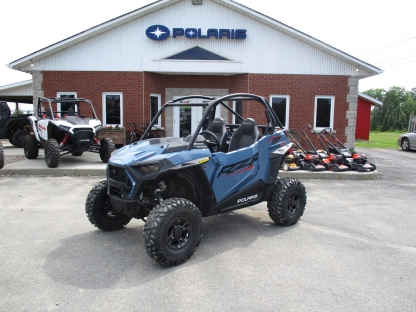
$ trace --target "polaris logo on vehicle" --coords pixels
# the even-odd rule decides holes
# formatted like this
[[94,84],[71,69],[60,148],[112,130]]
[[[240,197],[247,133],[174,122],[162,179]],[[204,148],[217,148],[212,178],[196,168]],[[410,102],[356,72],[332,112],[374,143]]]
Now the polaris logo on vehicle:
[[246,202],[251,200],[256,199],[258,198],[258,194],[254,194],[256,195],[247,196],[249,197],[239,199],[237,200],[237,204],[240,203]]
[[[219,39],[227,38],[228,39],[243,40],[247,38],[246,29],[223,29],[209,28],[206,32],[200,28],[172,28],[172,38],[179,38],[184,37],[188,39],[208,39],[212,38]],[[164,40],[170,37],[171,33],[170,29],[165,26],[161,25],[152,25],[146,29],[146,36],[153,40],[159,41]]]

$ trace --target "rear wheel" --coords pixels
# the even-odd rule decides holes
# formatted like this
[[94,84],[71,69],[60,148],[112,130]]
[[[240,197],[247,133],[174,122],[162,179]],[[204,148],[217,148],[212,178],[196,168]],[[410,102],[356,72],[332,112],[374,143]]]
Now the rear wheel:
[[339,172],[340,169],[338,164],[333,164],[333,171],[335,172]]
[[27,159],[36,159],[38,156],[39,150],[38,143],[35,136],[33,135],[28,135],[24,137],[23,144],[24,154]]
[[23,147],[23,143],[24,137],[30,134],[27,130],[19,130],[14,133],[12,138],[13,144],[17,147],[21,148]]
[[0,169],[4,167],[4,155],[3,146],[1,140],[0,141]]
[[317,171],[316,170],[316,166],[312,163],[310,163],[306,166],[308,166],[308,170],[311,172]]
[[59,145],[56,139],[49,139],[46,141],[44,153],[45,153],[45,161],[48,167],[51,168],[55,168],[59,166],[60,158],[60,150]]
[[118,230],[122,228],[130,222],[131,219],[132,218],[122,213],[114,212],[111,202],[108,197],[107,190],[107,181],[102,181],[95,185],[91,190],[87,197],[85,207],[88,218],[91,223],[92,224],[99,229],[105,231],[111,231]]
[[111,157],[112,152],[115,150],[115,145],[112,139],[110,138],[102,138],[100,142],[100,147],[101,145],[99,152],[102,162],[107,163],[108,161]]
[[272,220],[279,225],[288,226],[295,224],[300,219],[304,212],[307,199],[304,185],[298,180],[290,178],[286,178],[277,184],[267,204],[269,215]]
[[411,150],[410,149],[410,147],[409,140],[407,138],[403,138],[401,144],[401,146],[402,150],[407,151]]
[[364,166],[360,164],[358,165],[357,166],[357,171],[359,172],[363,172],[364,170]]
[[144,227],[143,235],[145,248],[150,257],[164,266],[173,266],[181,264],[191,257],[199,245],[203,232],[202,221],[202,217],[198,208],[191,201],[181,198],[172,198],[163,201],[152,210]]
[[374,168],[370,171],[372,171],[376,170],[376,165],[375,164],[370,162],[369,164]]

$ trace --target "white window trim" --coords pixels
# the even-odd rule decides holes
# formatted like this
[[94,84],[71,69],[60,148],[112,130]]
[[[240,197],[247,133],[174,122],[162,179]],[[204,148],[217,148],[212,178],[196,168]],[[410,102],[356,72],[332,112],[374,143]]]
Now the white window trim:
[[[74,98],[77,98],[77,92],[57,92],[57,98],[59,98],[63,95],[74,95]],[[61,103],[57,103],[57,111],[61,111]]]
[[290,109],[290,95],[289,95],[274,94],[270,95],[269,101],[271,108],[273,105],[272,98],[275,97],[286,98],[286,118],[286,122],[285,129],[290,129],[289,126],[289,119],[290,113],[289,115]]
[[[158,99],[158,109],[156,113],[160,110],[161,106],[161,94],[156,94],[152,93],[151,92],[150,97],[157,97]],[[156,125],[161,126],[162,124],[161,116],[160,115],[157,121]],[[150,111],[151,113],[151,110]]]
[[106,113],[105,105],[106,105],[105,99],[106,95],[119,95],[120,97],[120,122],[119,126],[122,127],[123,127],[123,93],[121,92],[103,92],[102,95],[102,118],[103,116],[102,122],[103,126],[107,126],[108,125],[112,126],[116,126],[116,124],[104,124],[104,122],[106,119],[105,113]]
[[[235,124],[236,124],[236,117],[233,113],[232,115],[232,123]],[[233,101],[233,110],[236,111],[236,101]]]
[[336,96],[321,95],[317,95],[315,96],[314,113],[314,117],[313,121],[314,125],[314,130],[316,130],[321,131],[319,130],[327,129],[327,127],[317,127],[316,125],[317,107],[317,100],[322,98],[327,99],[331,99],[331,103],[330,122],[330,128],[333,129],[334,115],[335,97]]

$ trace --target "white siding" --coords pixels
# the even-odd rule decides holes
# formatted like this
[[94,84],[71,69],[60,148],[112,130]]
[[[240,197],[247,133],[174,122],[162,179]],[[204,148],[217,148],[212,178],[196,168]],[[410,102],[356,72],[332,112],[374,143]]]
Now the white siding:
[[[185,0],[156,11],[63,50],[40,60],[34,61],[34,67],[23,68],[19,70],[40,70],[57,71],[61,70],[102,71],[143,71],[167,73],[178,73],[209,74],[214,73],[225,74],[248,73],[271,74],[294,74],[339,75],[365,77],[373,75],[368,72],[357,70],[356,66],[287,34],[234,10],[229,9],[224,6],[208,0],[203,1],[203,5],[192,5],[190,1]],[[145,32],[148,27],[159,23],[171,29],[175,27],[186,28],[202,28],[205,32],[208,28],[247,29],[247,40],[209,39],[203,39],[169,38],[163,41],[154,41],[146,37]],[[187,61],[159,60],[162,58],[195,45],[199,45],[235,61],[231,62],[215,61]]]
[[8,85],[0,87],[0,95],[9,96],[32,96],[33,93],[31,80],[30,82],[26,82],[19,85],[19,83],[11,85]]

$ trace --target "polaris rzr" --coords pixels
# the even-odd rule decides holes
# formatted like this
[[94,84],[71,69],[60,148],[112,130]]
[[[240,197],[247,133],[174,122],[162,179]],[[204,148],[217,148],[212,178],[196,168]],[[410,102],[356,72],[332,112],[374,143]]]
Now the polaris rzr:
[[28,117],[33,128],[35,134],[25,136],[23,143],[25,157],[29,159],[37,158],[39,146],[44,149],[46,165],[51,168],[59,167],[60,157],[69,154],[76,156],[80,156],[86,151],[99,153],[100,157],[103,162],[107,163],[115,149],[113,141],[109,138],[97,139],[97,132],[101,127],[101,123],[98,119],[92,104],[89,100],[81,98],[70,99],[66,98],[47,98],[39,97],[38,106],[37,117],[33,116]]
[[[145,223],[143,233],[146,252],[156,261],[165,266],[174,266],[182,263],[191,257],[199,244],[203,234],[202,218],[258,204],[267,201],[268,212],[272,220],[279,225],[288,226],[297,223],[304,212],[306,201],[306,190],[301,182],[291,178],[282,179],[278,177],[279,168],[292,145],[282,130],[274,132],[275,126],[283,127],[266,99],[260,96],[249,94],[232,94],[217,99],[205,96],[189,96],[169,101],[158,112],[139,141],[118,150],[109,161],[107,168],[107,180],[98,183],[87,196],[85,208],[89,221],[98,228],[105,231],[117,230],[127,225],[132,218],[142,219]],[[188,109],[196,107],[203,113],[202,118],[190,135],[183,137],[173,137],[145,139],[160,115],[169,108],[170,112],[185,105]],[[244,119],[227,104],[236,101],[243,101],[243,112],[265,112],[265,116],[255,115],[260,125],[252,118]],[[234,119],[236,123],[228,124],[223,120],[229,121]],[[234,134],[229,139],[229,132]]]

